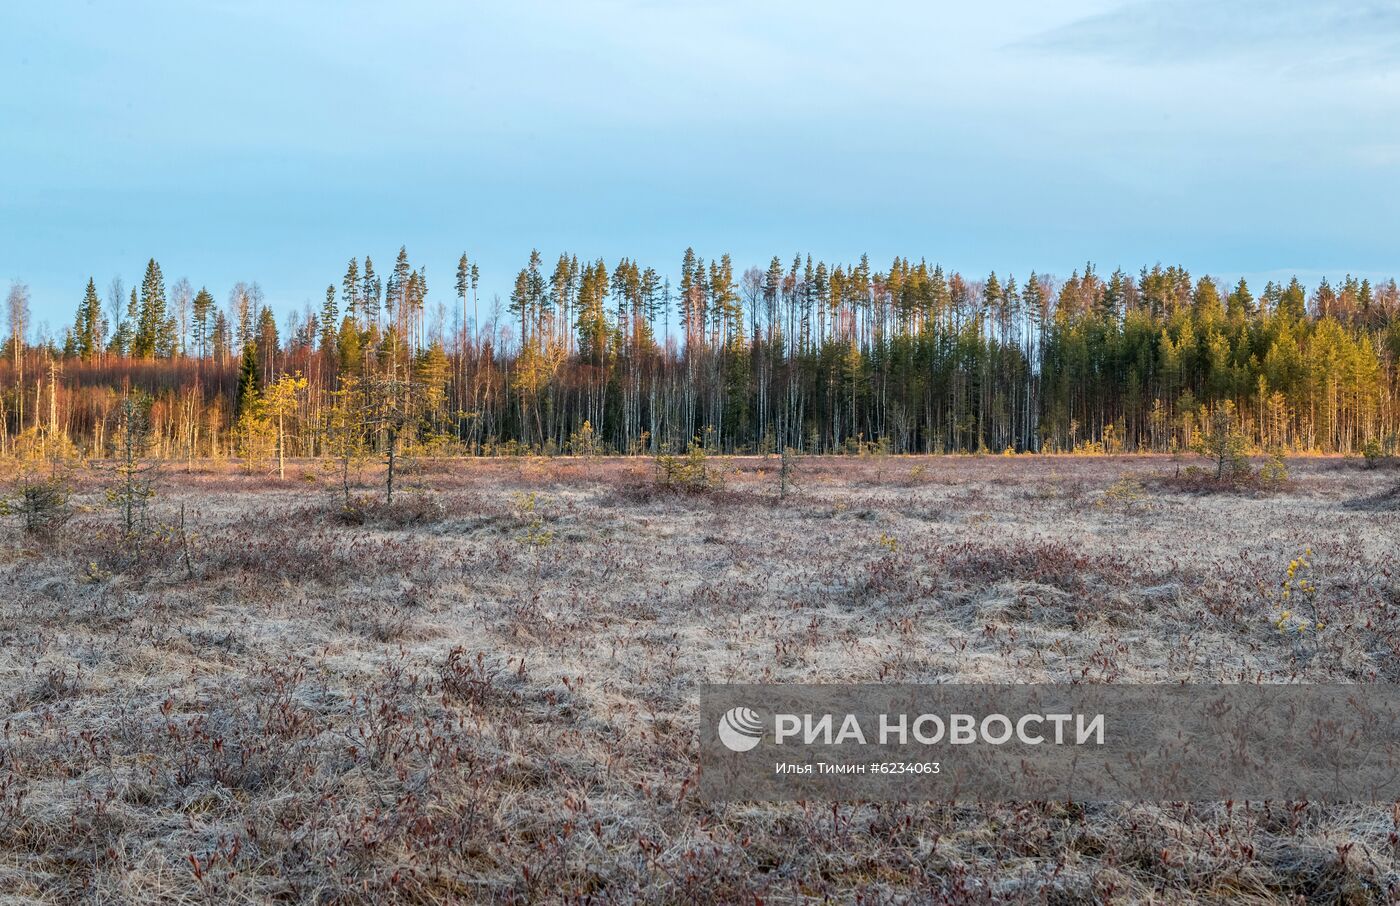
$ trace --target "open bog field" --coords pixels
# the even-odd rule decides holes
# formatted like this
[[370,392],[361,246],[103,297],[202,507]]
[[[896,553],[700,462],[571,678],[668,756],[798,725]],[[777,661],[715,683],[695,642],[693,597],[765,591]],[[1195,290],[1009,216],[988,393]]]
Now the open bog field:
[[[138,550],[122,537],[97,469],[73,474],[79,512],[52,540],[34,538],[6,519],[0,594],[0,901],[135,903],[564,901],[867,902],[1380,902],[1400,892],[1400,807],[1324,807],[1307,803],[901,805],[701,803],[695,793],[697,685],[703,682],[1400,682],[1400,501],[1389,495],[1400,474],[1321,457],[1290,461],[1291,481],[1267,492],[1198,493],[1169,479],[1188,463],[1163,458],[875,457],[799,460],[796,490],[778,500],[777,459],[710,460],[725,472],[722,489],[690,494],[657,490],[649,459],[418,461],[393,502],[344,519],[332,479],[316,464],[293,463],[284,482],[226,467],[165,467]],[[380,465],[363,468],[357,495],[382,494]]]

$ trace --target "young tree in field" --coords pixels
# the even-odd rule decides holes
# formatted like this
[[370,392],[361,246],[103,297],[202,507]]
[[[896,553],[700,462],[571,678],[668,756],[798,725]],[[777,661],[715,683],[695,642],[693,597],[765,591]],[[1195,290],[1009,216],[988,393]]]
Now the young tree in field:
[[275,422],[279,479],[285,479],[285,454],[286,438],[285,421],[296,414],[301,394],[308,386],[308,381],[299,374],[293,375],[284,375],[268,386],[262,400],[263,418],[269,418]]
[[12,515],[19,518],[26,534],[49,540],[70,520],[74,512],[70,502],[69,486],[62,474],[57,473],[41,478],[27,472],[16,481],[13,495],[8,499],[0,498],[0,515]]
[[402,430],[413,423],[414,415],[410,408],[409,382],[401,379],[391,365],[388,373],[375,376],[367,386],[365,424],[368,429],[382,433],[384,439],[382,448],[386,466],[386,504],[391,504],[397,474]]
[[1235,428],[1236,412],[1233,401],[1226,401],[1217,405],[1208,418],[1207,429],[1201,437],[1198,452],[1212,461],[1216,467],[1216,481],[1232,479],[1248,473],[1249,469],[1245,439]]
[[263,400],[263,387],[256,343],[250,341],[244,346],[240,367],[235,404],[234,425],[238,447],[246,458],[247,469],[252,470],[263,457],[268,439],[268,429]]
[[347,514],[352,514],[356,509],[351,491],[349,476],[351,471],[364,461],[367,451],[368,416],[366,396],[358,378],[352,375],[343,375],[340,380],[338,388],[331,392],[328,404],[324,409],[324,439],[325,451],[335,464],[342,496],[342,509]]
[[123,397],[117,409],[117,440],[115,461],[112,467],[114,478],[107,491],[107,501],[119,511],[123,536],[133,546],[138,560],[140,556],[140,536],[147,524],[147,505],[155,495],[154,478],[159,464],[146,461],[145,456],[149,438],[148,400],[128,391]]

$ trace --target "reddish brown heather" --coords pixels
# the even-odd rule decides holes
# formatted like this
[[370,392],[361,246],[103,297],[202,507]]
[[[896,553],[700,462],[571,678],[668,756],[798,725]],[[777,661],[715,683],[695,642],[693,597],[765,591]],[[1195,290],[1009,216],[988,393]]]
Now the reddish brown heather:
[[[8,523],[0,591],[0,898],[8,902],[803,902],[1382,902],[1400,890],[1400,809],[1275,802],[1094,806],[1055,804],[702,804],[695,793],[696,687],[704,681],[1070,682],[1400,681],[1400,509],[1383,504],[1394,476],[1330,458],[1291,460],[1288,487],[1199,495],[1157,480],[1177,467],[1162,457],[801,458],[795,493],[778,501],[777,457],[718,460],[724,486],[707,494],[658,490],[651,461],[614,459],[416,461],[393,505],[372,504],[376,467],[360,475],[363,505],[350,521],[316,463],[293,462],[284,481],[226,466],[166,467],[138,561],[90,474],[77,477],[77,515],[51,540],[35,540]],[[1308,549],[1314,592],[1285,609],[1277,593],[1289,563]],[[187,537],[168,530],[183,502]],[[1324,628],[1296,632],[1299,613]]]

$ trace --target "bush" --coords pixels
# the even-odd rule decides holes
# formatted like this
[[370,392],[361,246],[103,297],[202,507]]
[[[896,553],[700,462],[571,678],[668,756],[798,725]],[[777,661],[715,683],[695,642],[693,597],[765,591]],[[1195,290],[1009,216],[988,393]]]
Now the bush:
[[4,512],[21,518],[25,533],[39,537],[52,537],[72,518],[73,510],[69,502],[69,489],[66,481],[59,477],[55,476],[43,479],[24,478],[19,481],[10,500],[4,502]]
[[397,495],[391,504],[377,497],[352,497],[347,501],[338,503],[335,516],[342,524],[359,526],[368,525],[383,528],[404,528],[441,522],[447,515],[447,508],[435,494],[424,492]]
[[579,430],[570,435],[567,446],[570,454],[574,456],[593,457],[600,455],[603,451],[603,445],[596,436],[590,421],[585,420]]
[[1243,468],[1229,469],[1219,478],[1215,469],[1189,466],[1171,475],[1162,475],[1148,482],[1155,488],[1192,494],[1206,495],[1224,493],[1271,493],[1284,491],[1292,486],[1287,467],[1281,456],[1273,455],[1257,472],[1250,468],[1246,462]]
[[1361,450],[1365,467],[1369,469],[1376,469],[1388,463],[1394,454],[1395,442],[1393,436],[1389,438],[1372,437],[1364,445]]
[[1246,451],[1246,440],[1235,428],[1235,407],[1233,401],[1225,401],[1212,412],[1207,425],[1208,429],[1202,436],[1195,451],[1211,460],[1215,467],[1215,480],[1219,482],[1236,482],[1250,479],[1251,470]]
[[664,454],[656,458],[657,471],[656,484],[660,488],[694,494],[711,492],[723,487],[723,476],[720,470],[708,464],[708,457],[702,447],[692,441],[684,457]]
[[1281,454],[1274,453],[1258,472],[1257,478],[1260,484],[1267,488],[1279,487],[1286,484],[1289,479],[1289,472],[1286,464]]

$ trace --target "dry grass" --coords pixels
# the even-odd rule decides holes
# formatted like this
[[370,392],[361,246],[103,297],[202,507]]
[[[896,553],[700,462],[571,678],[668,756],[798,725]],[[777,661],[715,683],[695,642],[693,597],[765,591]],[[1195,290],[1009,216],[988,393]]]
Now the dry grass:
[[[285,482],[214,466],[168,468],[157,517],[186,505],[193,580],[170,533],[147,539],[138,560],[124,546],[95,486],[77,487],[78,515],[50,542],[7,524],[0,609],[0,699],[8,705],[0,749],[0,902],[427,902],[558,900],[665,903],[836,900],[946,902],[1380,902],[1400,881],[1400,810],[1293,803],[1212,803],[1086,807],[1058,804],[702,804],[695,795],[696,685],[706,681],[1400,681],[1400,511],[1350,502],[1381,498],[1393,480],[1331,459],[1292,460],[1292,485],[1279,493],[1195,496],[1156,487],[1170,463],[1149,458],[965,457],[802,460],[800,491],[777,504],[777,458],[724,461],[724,490],[702,495],[652,493],[653,464],[630,459],[418,462],[412,490],[349,525],[315,464],[294,465]],[[1327,628],[1302,637],[1279,630],[1276,589],[1290,560],[1309,547],[1317,595],[1307,604]]]

